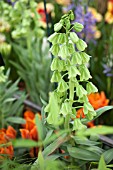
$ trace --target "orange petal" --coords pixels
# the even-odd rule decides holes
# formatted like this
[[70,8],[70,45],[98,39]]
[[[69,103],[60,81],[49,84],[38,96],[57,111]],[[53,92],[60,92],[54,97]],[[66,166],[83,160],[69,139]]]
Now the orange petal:
[[27,120],[25,125],[25,129],[29,130],[29,131],[33,129],[35,125],[35,124],[33,120]]
[[8,126],[7,130],[6,131],[6,136],[10,137],[8,138],[13,138],[14,139],[15,138],[17,133],[15,129],[11,126]]
[[38,139],[38,134],[36,126],[34,126],[34,127],[30,132],[30,138],[37,141]]
[[29,130],[25,129],[20,129],[21,135],[23,139],[30,139],[30,137]]
[[28,110],[24,112],[24,117],[25,119],[29,118],[30,119],[34,119],[35,115],[31,110]]
[[77,110],[77,113],[76,118],[82,118],[80,117],[85,118],[84,111],[83,113],[83,108],[81,108]]

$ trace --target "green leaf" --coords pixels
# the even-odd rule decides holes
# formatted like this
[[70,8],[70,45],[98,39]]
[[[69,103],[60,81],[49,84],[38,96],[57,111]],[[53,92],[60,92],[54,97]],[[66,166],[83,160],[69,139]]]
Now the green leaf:
[[88,150],[77,147],[78,148],[74,147],[69,147],[67,148],[70,155],[71,156],[74,158],[82,160],[93,161],[98,161],[100,157],[99,155],[91,151],[88,151]]
[[28,148],[41,146],[43,144],[41,142],[37,142],[29,139],[14,139],[16,140],[12,140],[12,143],[14,147],[27,147]]
[[57,139],[52,143],[45,148],[43,152],[43,154],[44,158],[45,158],[52,153],[58,148],[59,148],[61,144],[63,144],[66,140],[67,142],[66,135],[67,137],[67,133],[64,134]]
[[43,140],[44,136],[43,128],[42,121],[40,119],[38,114],[36,114],[35,117],[35,122],[37,129],[38,136],[39,140]]
[[41,149],[38,154],[38,160],[39,166],[41,170],[45,170],[45,169],[44,166],[45,168],[44,164],[44,160],[43,155]]
[[103,155],[102,155],[99,162],[98,169],[99,170],[107,170],[105,160],[104,162],[104,158]]
[[26,120],[20,117],[10,117],[5,120],[8,122],[9,122],[17,124],[25,124],[26,122]]
[[93,134],[104,134],[102,135],[109,134],[113,134],[113,127],[105,126],[97,126],[94,128],[90,128],[83,131],[84,130],[79,131],[78,130],[76,134],[79,135],[85,136],[89,136]]
[[107,165],[109,163],[113,160],[113,149],[108,149],[110,150],[105,151],[103,154],[104,159]]
[[88,146],[94,146],[99,144],[99,142],[97,142],[90,140],[85,137],[81,136],[73,136],[72,138],[74,139],[77,144]]
[[[101,114],[111,109],[113,109],[113,106],[105,106],[103,107],[102,107],[96,110],[96,116],[92,119],[94,120],[98,118]],[[84,123],[87,123],[91,120],[84,119],[80,120]]]

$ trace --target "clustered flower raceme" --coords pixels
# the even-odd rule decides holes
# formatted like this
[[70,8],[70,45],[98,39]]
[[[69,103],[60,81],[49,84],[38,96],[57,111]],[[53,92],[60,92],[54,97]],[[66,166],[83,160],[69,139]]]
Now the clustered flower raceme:
[[[45,112],[48,112],[47,122],[54,125],[58,125],[68,118],[69,116],[70,122],[74,117],[73,130],[83,129],[81,128],[86,128],[86,126],[82,124],[81,119],[76,117],[76,112],[78,108],[82,108],[83,106],[84,113],[87,119],[92,120],[95,115],[96,117],[96,112],[95,112],[93,107],[92,106],[89,102],[87,95],[98,91],[96,87],[92,83],[88,81],[91,77],[90,73],[86,65],[89,62],[90,56],[84,52],[84,51],[87,46],[87,45],[83,40],[79,38],[75,32],[71,32],[72,29],[75,29],[76,32],[81,32],[83,28],[83,25],[79,23],[75,22],[75,25],[71,24],[71,21],[74,20],[74,15],[72,11],[69,11],[68,14],[65,14],[58,23],[55,24],[54,29],[55,33],[52,34],[48,39],[52,44],[52,46],[50,50],[51,52],[55,57],[52,62],[51,67],[52,72],[53,70],[53,74],[51,80],[52,84],[54,82],[58,83],[57,87],[54,91],[50,93],[50,97],[49,102],[45,109]],[[65,27],[66,33],[60,33],[60,30]],[[66,74],[68,77],[68,81],[63,80]],[[86,89],[82,84],[84,81]],[[77,99],[75,101],[74,97],[75,95]],[[77,105],[79,102],[80,106]],[[68,94],[69,92],[69,96],[68,98]]]

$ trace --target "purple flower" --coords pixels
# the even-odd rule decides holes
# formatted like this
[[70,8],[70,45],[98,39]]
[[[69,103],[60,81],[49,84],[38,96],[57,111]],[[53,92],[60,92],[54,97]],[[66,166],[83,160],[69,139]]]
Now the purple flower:
[[18,0],[15,0],[15,2],[11,0],[7,0],[7,2],[11,4],[13,7]]
[[111,77],[113,77],[113,66],[111,66],[111,67],[105,64],[103,64],[104,71],[103,72],[106,76]]
[[96,24],[96,20],[93,16],[91,12],[89,12],[87,6],[85,9],[85,7],[80,5],[80,4],[76,6],[74,5],[76,4],[72,4],[67,7],[67,11],[71,9],[74,11],[76,19],[75,17],[75,21],[74,19],[73,23],[78,22],[82,24],[83,24],[84,28],[82,31],[83,32],[77,33],[79,37],[83,39],[87,42],[91,41],[95,42],[94,37],[95,32],[94,28]]

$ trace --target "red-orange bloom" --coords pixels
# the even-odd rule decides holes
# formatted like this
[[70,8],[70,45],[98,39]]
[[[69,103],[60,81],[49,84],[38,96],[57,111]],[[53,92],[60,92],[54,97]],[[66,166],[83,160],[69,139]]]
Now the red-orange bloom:
[[99,93],[93,93],[88,96],[89,101],[92,106],[93,106],[94,110],[96,110],[100,108],[108,105],[109,101],[106,97],[104,92],[103,91]]
[[[89,101],[92,106],[93,106],[94,110],[96,110],[100,108],[108,105],[109,101],[106,97],[104,92],[103,91],[99,93],[93,93],[88,96]],[[83,108],[79,109],[78,108],[76,118],[85,118],[84,111],[83,113]],[[87,126],[90,127],[94,127],[94,121],[92,121],[88,123]]]
[[83,113],[83,108],[79,108],[81,109],[77,110],[77,113],[76,118],[85,118],[84,111]]
[[[14,152],[13,147],[10,141],[10,139],[12,139],[16,137],[16,132],[13,127],[9,126],[8,127],[7,129],[1,129],[0,132],[0,144],[4,144],[4,146],[0,148],[0,154],[3,154],[7,156],[8,156],[11,160],[14,154]],[[3,159],[5,157],[1,156],[0,155],[0,159]]]
[[[35,124],[35,114],[31,111],[27,111],[24,113],[24,117],[26,121],[26,124],[22,125],[23,129],[20,129],[21,135],[23,139],[32,139],[30,140],[38,141],[38,133],[37,128]],[[30,156],[32,157],[37,156],[38,152],[38,148],[31,148],[30,151]],[[41,117],[39,113],[38,114],[38,115],[41,120]]]

